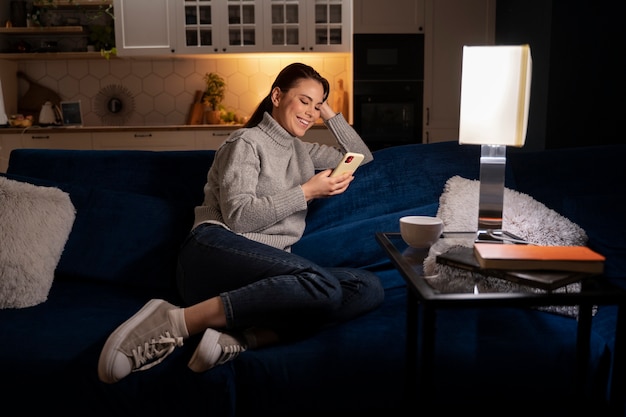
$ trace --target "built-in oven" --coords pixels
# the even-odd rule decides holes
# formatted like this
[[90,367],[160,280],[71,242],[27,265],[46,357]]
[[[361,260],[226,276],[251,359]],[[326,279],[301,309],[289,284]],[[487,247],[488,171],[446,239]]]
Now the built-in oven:
[[354,74],[353,103],[354,114],[353,121],[355,129],[372,150],[398,145],[422,142],[422,124],[424,53],[424,34],[354,34],[353,67]]
[[392,146],[422,142],[422,111],[423,81],[405,81],[354,81],[354,99],[353,103],[354,111],[353,121],[355,129],[360,135],[371,150],[375,150]]

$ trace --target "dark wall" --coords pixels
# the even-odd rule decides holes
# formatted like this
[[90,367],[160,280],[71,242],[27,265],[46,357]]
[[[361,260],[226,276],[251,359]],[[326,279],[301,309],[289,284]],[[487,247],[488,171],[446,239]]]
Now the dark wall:
[[621,122],[626,116],[626,71],[624,54],[626,54],[626,26],[623,22],[625,15],[619,9],[619,2],[605,0],[593,2],[578,0],[497,0],[496,25],[496,44],[514,44],[529,43],[533,59],[533,69],[528,134],[525,148],[540,149],[607,144],[626,143],[626,139]]

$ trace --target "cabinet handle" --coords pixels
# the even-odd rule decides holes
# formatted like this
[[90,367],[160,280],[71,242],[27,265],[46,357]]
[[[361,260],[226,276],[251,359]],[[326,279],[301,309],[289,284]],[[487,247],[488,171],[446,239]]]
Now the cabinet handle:
[[430,118],[430,110],[428,106],[426,109],[426,126],[429,126]]
[[225,136],[229,136],[230,134],[230,132],[225,132],[227,133],[212,133],[212,136],[218,136],[216,137]]
[[31,138],[34,139],[50,139],[50,136],[48,135],[41,135],[43,136],[37,135],[32,135]]
[[152,134],[150,133],[145,134],[135,133],[134,136],[135,138],[139,138],[152,137]]

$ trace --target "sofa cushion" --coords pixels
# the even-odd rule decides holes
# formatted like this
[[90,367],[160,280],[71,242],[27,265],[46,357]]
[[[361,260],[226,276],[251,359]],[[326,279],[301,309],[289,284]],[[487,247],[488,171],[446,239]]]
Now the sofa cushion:
[[38,186],[0,176],[0,308],[19,308],[30,307],[46,301],[54,278],[54,273],[73,225],[75,217],[75,210],[67,193],[57,188]]

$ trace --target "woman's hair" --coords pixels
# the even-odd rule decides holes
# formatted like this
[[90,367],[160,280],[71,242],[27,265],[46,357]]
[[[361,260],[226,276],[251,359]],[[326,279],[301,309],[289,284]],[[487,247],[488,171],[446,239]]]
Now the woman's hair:
[[310,66],[300,63],[294,63],[287,66],[279,73],[271,87],[269,94],[262,100],[244,127],[253,127],[259,124],[262,119],[265,112],[271,113],[273,105],[271,98],[271,93],[275,87],[279,87],[282,92],[286,92],[303,79],[311,79],[322,83],[324,94],[323,98],[325,101],[328,97],[330,88],[327,80],[323,77],[314,69]]

